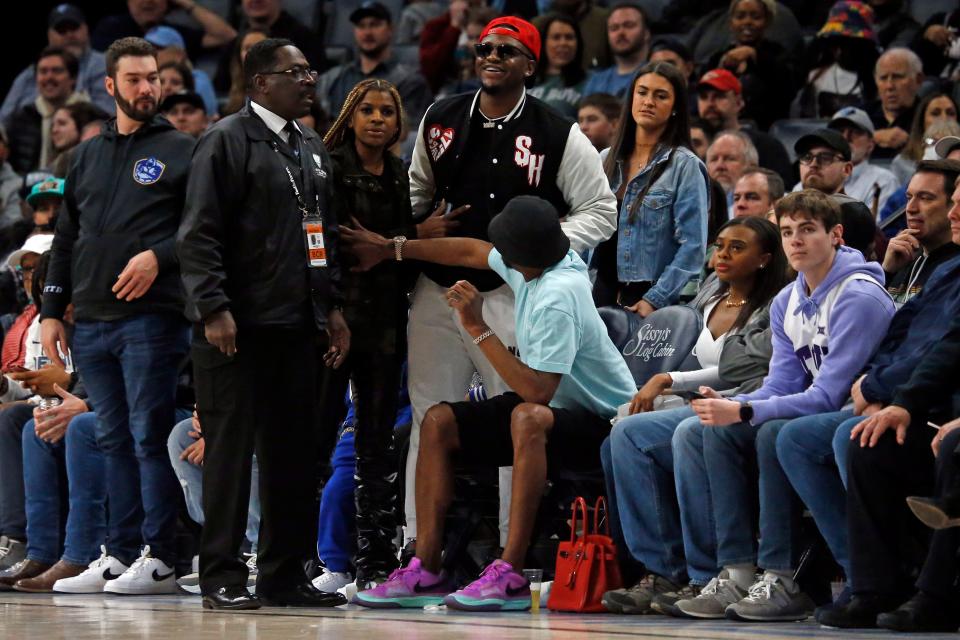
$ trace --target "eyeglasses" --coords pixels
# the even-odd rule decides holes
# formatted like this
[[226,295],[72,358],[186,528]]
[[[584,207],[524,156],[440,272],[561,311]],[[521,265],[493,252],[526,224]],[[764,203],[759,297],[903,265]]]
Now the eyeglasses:
[[815,162],[819,165],[826,165],[831,164],[839,159],[839,154],[828,152],[822,152],[817,154],[806,153],[798,157],[799,163],[803,165],[808,166]]
[[260,75],[284,75],[298,82],[311,79],[316,80],[318,76],[318,72],[308,67],[295,66],[288,69],[279,71],[264,72]]
[[489,43],[476,43],[474,49],[477,57],[482,59],[489,57],[495,49],[499,58],[505,60],[520,56],[524,56],[533,61],[533,57],[517,47],[507,44],[503,44],[493,45]]

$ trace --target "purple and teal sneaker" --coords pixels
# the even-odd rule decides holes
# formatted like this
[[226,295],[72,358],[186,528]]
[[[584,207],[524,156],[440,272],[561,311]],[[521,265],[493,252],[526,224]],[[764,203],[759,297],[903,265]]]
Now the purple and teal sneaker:
[[528,580],[516,572],[509,563],[498,559],[486,567],[479,578],[464,588],[446,596],[443,601],[449,608],[470,611],[520,611],[529,609],[531,605],[531,594]]
[[357,593],[351,603],[371,608],[421,608],[442,603],[445,596],[451,592],[453,586],[444,571],[438,576],[423,569],[419,558],[413,557],[405,568],[398,569],[391,573],[387,581],[372,589]]

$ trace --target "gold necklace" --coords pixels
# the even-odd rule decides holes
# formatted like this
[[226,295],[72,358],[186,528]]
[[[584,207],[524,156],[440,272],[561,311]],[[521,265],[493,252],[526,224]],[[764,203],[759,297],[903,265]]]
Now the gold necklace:
[[728,293],[724,302],[726,308],[737,308],[741,307],[746,303],[745,299],[738,301],[732,301],[729,296],[731,295]]

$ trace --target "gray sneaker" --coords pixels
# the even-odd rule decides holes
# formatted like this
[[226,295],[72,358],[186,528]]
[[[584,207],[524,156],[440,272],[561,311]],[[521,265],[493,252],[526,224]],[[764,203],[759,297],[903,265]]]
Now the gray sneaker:
[[0,571],[5,570],[11,567],[26,558],[26,546],[23,542],[4,536],[0,536]]
[[688,584],[679,590],[656,595],[651,602],[651,609],[658,613],[675,617],[686,617],[676,608],[676,604],[679,600],[692,599],[698,596],[703,588],[703,585],[698,585]]
[[628,615],[639,615],[652,613],[651,602],[656,595],[679,590],[680,586],[661,576],[654,574],[648,574],[632,587],[625,589],[620,589],[606,592],[602,598],[602,603],[609,612]]
[[789,590],[776,574],[765,572],[760,580],[750,587],[747,597],[727,608],[726,617],[733,620],[750,621],[801,621],[812,615],[815,605],[809,597],[795,586],[793,590]]
[[712,579],[701,591],[699,595],[690,599],[679,600],[674,604],[681,616],[703,619],[721,619],[725,617],[725,611],[728,606],[740,601],[747,595],[747,591],[742,588],[729,578],[728,570],[723,570],[717,577]]

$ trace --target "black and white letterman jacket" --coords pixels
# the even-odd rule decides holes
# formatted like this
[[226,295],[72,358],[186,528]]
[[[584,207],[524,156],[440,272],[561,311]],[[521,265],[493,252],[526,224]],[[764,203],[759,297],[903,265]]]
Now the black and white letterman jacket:
[[[463,217],[482,211],[492,219],[511,198],[520,195],[536,195],[553,203],[562,217],[561,226],[571,242],[571,248],[578,252],[594,247],[614,233],[617,222],[617,203],[603,170],[599,154],[578,126],[541,101],[524,93],[516,105],[505,117],[491,121],[492,142],[489,157],[478,158],[470,143],[471,122],[479,107],[479,93],[461,94],[438,101],[429,107],[420,125],[409,173],[413,211],[418,220],[430,214],[442,198],[453,208],[467,203],[474,206]],[[475,231],[456,235],[486,239],[484,223],[482,236]]]

